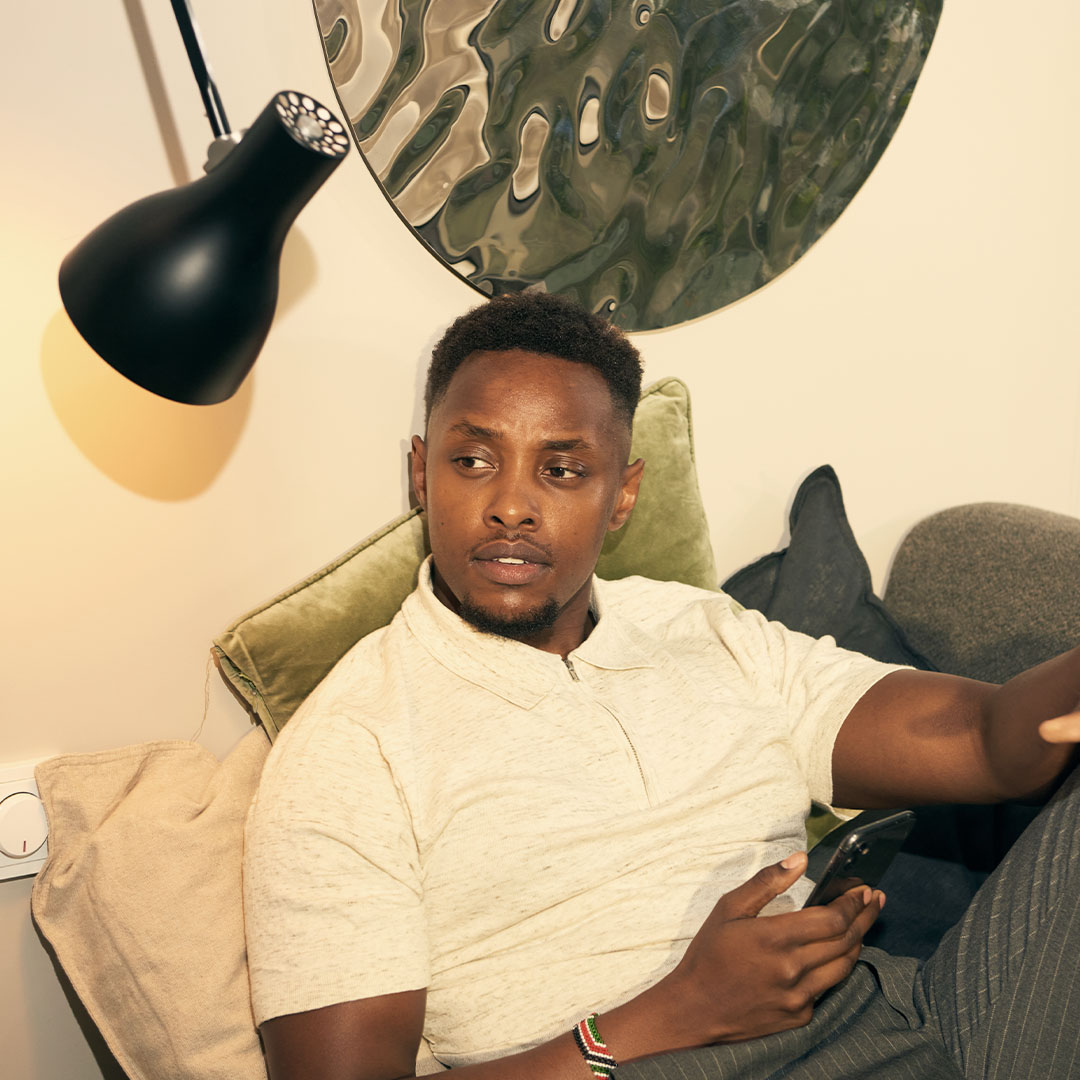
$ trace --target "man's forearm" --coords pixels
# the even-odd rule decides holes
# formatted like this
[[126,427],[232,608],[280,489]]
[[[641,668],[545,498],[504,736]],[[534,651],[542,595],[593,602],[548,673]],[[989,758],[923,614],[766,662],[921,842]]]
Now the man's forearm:
[[1073,742],[1050,743],[1040,734],[1039,727],[1045,721],[1075,713],[1080,707],[1080,651],[1078,647],[1018,675],[997,689],[989,699],[984,716],[983,740],[989,769],[1000,785],[1002,799],[1042,798],[1052,791],[1057,781],[1077,760],[1077,747]]
[[[598,1018],[601,1031],[613,1051],[617,1048],[621,1060],[627,1061],[700,1044],[705,1041],[694,1023],[695,1017],[679,1005],[676,991],[662,980],[658,984]],[[554,1080],[583,1080],[590,1071],[571,1033],[567,1033],[539,1046],[483,1063],[453,1068],[453,1073],[465,1080]]]
[[[356,1000],[270,1019],[260,1027],[270,1080],[405,1080],[413,1077],[412,1067],[425,1013],[426,991],[420,989]],[[600,1016],[601,1031],[622,1062],[704,1043],[715,1036],[701,1010],[688,1007],[695,1000],[693,979],[681,979],[676,970],[627,1002]],[[584,1080],[591,1071],[570,1030],[543,1044],[482,1063],[455,1067],[454,1074],[465,1080]]]

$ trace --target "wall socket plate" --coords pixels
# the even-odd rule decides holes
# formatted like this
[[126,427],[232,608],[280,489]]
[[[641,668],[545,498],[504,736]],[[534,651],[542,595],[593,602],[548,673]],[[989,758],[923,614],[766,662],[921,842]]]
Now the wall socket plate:
[[[34,767],[47,758],[43,757],[32,760],[0,765],[0,804],[9,796],[22,792],[27,792],[37,797],[39,793],[34,777]],[[36,875],[48,856],[48,841],[26,858],[12,858],[0,851],[0,880]]]

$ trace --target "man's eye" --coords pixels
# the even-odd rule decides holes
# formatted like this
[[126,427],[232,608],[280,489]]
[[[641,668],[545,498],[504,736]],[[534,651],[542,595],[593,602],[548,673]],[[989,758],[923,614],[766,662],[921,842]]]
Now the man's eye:
[[584,475],[581,470],[567,466],[550,466],[547,471],[549,475],[558,480],[578,478]]
[[488,462],[478,457],[466,455],[455,457],[454,462],[466,471],[476,471],[491,467]]

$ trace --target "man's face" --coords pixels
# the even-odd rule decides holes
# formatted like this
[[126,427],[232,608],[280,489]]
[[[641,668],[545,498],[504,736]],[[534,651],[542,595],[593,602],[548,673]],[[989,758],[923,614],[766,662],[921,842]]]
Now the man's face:
[[460,366],[428,420],[426,439],[413,439],[413,486],[427,514],[437,596],[480,628],[566,655],[586,637],[591,576],[606,533],[621,526],[635,503],[643,463],[628,464],[629,432],[601,375],[591,366],[517,350],[474,353]]

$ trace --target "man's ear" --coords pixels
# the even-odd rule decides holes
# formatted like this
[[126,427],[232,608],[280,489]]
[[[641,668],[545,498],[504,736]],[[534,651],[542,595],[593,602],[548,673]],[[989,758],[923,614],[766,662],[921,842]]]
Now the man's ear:
[[426,468],[426,447],[422,437],[415,435],[411,439],[412,450],[409,456],[411,483],[414,495],[419,506],[426,511],[427,507]]
[[608,525],[608,531],[614,531],[622,527],[628,518],[636,503],[645,465],[644,460],[640,458],[625,467],[622,473],[621,485],[614,510]]

